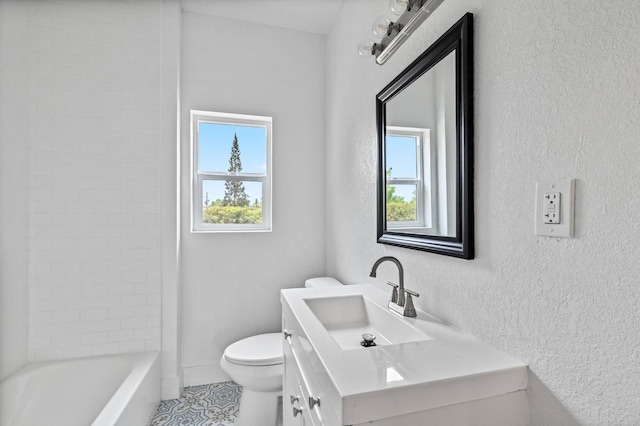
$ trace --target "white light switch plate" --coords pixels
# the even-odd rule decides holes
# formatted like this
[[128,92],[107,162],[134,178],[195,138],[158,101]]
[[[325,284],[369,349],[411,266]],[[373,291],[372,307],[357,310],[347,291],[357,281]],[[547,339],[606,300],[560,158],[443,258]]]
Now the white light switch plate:
[[536,194],[535,231],[536,235],[569,238],[573,237],[574,227],[574,203],[575,179],[562,180],[546,182],[538,182],[536,185]]

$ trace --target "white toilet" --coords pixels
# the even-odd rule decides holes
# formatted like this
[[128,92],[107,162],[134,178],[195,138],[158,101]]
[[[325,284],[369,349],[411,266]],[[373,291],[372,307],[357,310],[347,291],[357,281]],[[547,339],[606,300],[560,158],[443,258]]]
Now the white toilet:
[[[283,384],[283,353],[282,348],[283,338],[281,333],[268,333],[245,338],[232,344],[226,348],[220,362],[221,368],[228,374],[231,379],[243,388],[240,401],[239,414],[235,424],[239,426],[252,426],[256,425],[275,426],[277,421],[279,398],[282,392]],[[320,277],[306,280],[305,287],[324,287],[342,285],[339,281],[330,277]]]

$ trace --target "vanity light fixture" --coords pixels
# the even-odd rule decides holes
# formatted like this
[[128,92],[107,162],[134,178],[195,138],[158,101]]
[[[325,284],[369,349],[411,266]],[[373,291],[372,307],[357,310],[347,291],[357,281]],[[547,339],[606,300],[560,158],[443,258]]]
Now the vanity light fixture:
[[381,65],[385,63],[424,20],[426,20],[431,14],[444,0],[390,0],[389,5],[392,12],[400,16],[395,22],[385,17],[379,17],[374,23],[372,27],[374,35],[382,39],[376,42],[368,41],[364,41],[359,44],[358,49],[359,54],[363,56],[376,56],[376,63]]

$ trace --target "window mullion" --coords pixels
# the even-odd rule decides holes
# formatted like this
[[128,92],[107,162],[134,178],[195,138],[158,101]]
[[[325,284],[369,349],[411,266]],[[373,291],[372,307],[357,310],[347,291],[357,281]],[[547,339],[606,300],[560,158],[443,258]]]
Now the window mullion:
[[248,174],[233,174],[221,173],[203,172],[199,172],[198,176],[205,180],[218,180],[241,181],[263,182],[266,178],[266,175]]
[[419,183],[421,179],[413,178],[387,178],[387,184],[394,185],[398,185],[409,184],[414,185]]

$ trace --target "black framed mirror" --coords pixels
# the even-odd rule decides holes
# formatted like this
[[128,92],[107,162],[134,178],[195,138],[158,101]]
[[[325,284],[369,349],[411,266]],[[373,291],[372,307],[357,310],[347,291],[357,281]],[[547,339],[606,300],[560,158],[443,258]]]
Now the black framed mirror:
[[377,196],[377,238],[380,243],[468,259],[474,258],[473,166],[473,15],[468,13],[451,28],[378,94],[376,100],[378,145]]

